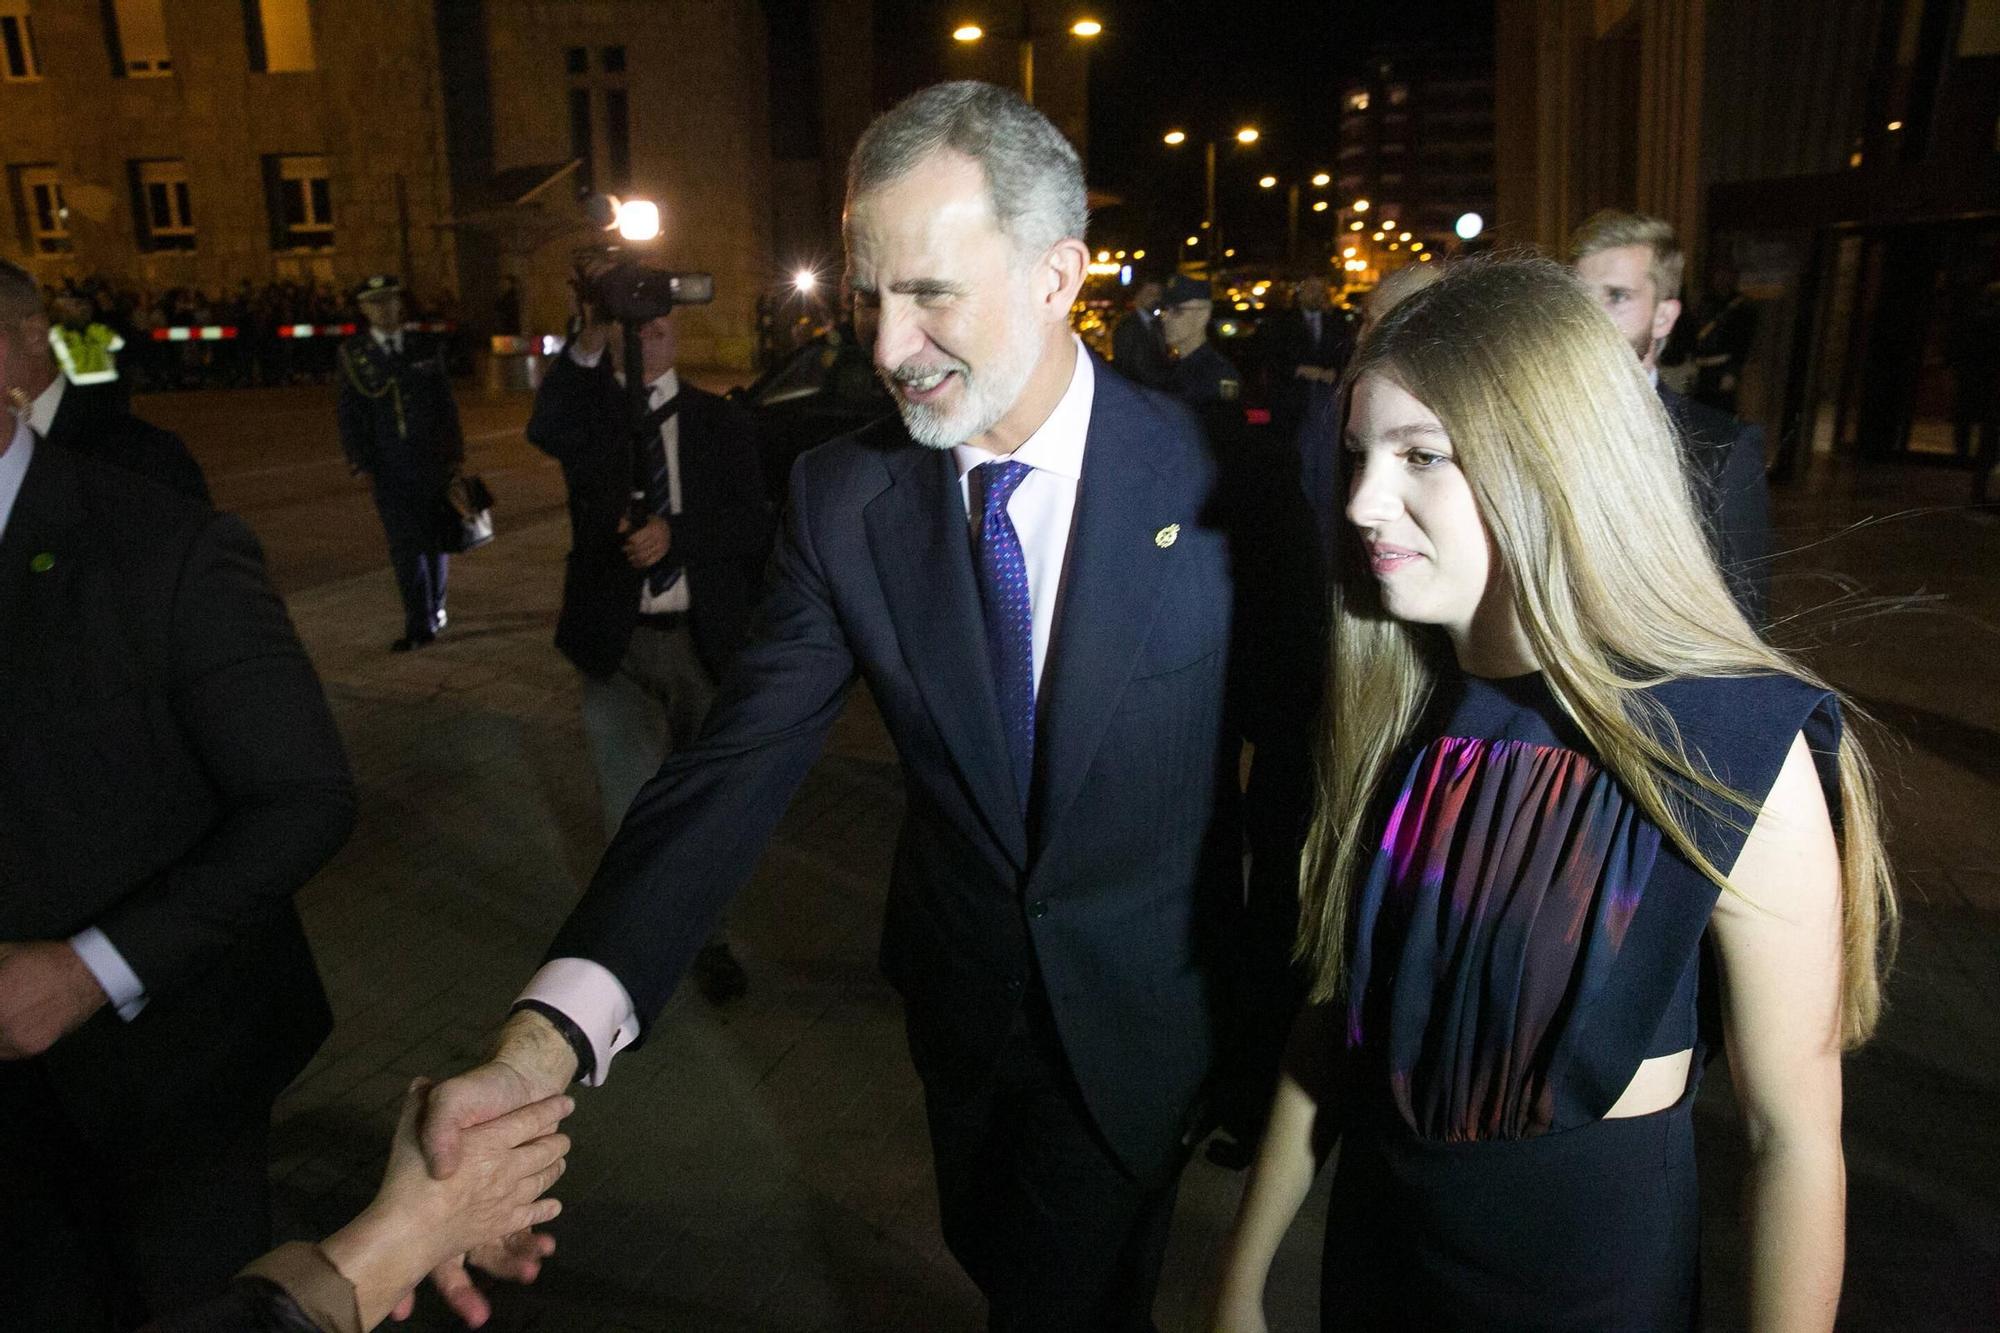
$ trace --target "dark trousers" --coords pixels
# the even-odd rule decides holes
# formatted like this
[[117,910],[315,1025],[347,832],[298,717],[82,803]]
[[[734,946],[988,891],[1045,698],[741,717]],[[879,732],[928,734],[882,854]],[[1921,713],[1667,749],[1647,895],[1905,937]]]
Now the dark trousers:
[[372,492],[385,531],[390,559],[404,610],[404,637],[425,638],[437,633],[444,612],[448,557],[442,550],[438,530],[442,486],[378,475]]
[[172,1128],[134,1123],[129,1136],[108,1143],[87,1139],[64,1112],[38,1060],[0,1063],[0,1328],[56,1333],[94,1333],[135,1328],[152,1317],[221,1292],[236,1272],[269,1247],[271,1225],[268,1174],[269,1106],[231,1117],[227,1127],[196,1121]]
[[1028,1001],[1001,1053],[990,1086],[967,1104],[945,1107],[927,1102],[946,1245],[988,1299],[993,1333],[1124,1333],[1153,1329],[1152,1308],[1172,1219],[1180,1165],[1163,1181],[1137,1181],[1119,1164],[1096,1130],[1068,1069],[1044,1001]]

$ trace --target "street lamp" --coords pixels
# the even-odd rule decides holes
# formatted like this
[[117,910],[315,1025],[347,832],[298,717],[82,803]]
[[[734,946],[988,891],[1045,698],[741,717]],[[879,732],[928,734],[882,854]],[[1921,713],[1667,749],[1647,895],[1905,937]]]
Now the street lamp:
[[1319,188],[1324,188],[1332,182],[1329,173],[1323,172],[1318,172],[1311,179],[1312,185]]
[[[1018,52],[1022,96],[1029,104],[1034,104],[1034,44],[1039,34],[1035,30],[1031,0],[1022,0],[1019,25]],[[1104,30],[1101,22],[1091,17],[1081,17],[1069,26],[1068,32],[1077,39],[1088,40],[1101,35]],[[968,21],[959,26],[951,33],[955,41],[968,44],[978,42],[987,35],[979,24]]]
[[1165,134],[1164,141],[1168,146],[1178,146],[1185,142],[1187,137],[1184,131],[1174,129]]
[[1357,214],[1366,213],[1371,206],[1370,201],[1365,198],[1357,198],[1353,203],[1350,210]]
[[1484,229],[1484,219],[1478,212],[1466,212],[1457,219],[1454,228],[1455,234],[1462,240],[1469,241],[1479,236]]
[[1238,143],[1248,145],[1256,142],[1260,138],[1260,133],[1255,127],[1244,127],[1237,131],[1235,137]]
[[[1204,194],[1205,210],[1202,228],[1213,233],[1216,229],[1216,159],[1217,139],[1207,139],[1204,144],[1205,189]],[[1260,139],[1260,131],[1255,127],[1246,125],[1235,131],[1234,138],[1239,145],[1252,145]],[[1176,128],[1163,135],[1163,142],[1172,147],[1178,147],[1187,142],[1186,131]],[[1275,177],[1270,177],[1267,187],[1276,183]]]
[[1267,189],[1275,187],[1277,183],[1277,177],[1267,174],[1259,179],[1258,184],[1260,188]]

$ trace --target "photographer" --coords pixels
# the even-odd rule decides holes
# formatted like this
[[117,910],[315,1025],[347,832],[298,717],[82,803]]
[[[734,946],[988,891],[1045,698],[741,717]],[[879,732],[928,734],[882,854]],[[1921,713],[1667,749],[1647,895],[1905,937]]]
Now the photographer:
[[[585,324],[549,368],[534,405],[527,438],[563,466],[572,531],[555,646],[583,673],[583,723],[600,790],[607,839],[615,833],[634,797],[671,750],[690,743],[701,726],[726,663],[745,640],[773,530],[751,419],[741,408],[680,381],[676,371],[676,333],[671,313],[646,320],[638,329],[649,416],[635,433],[623,384],[623,326],[602,319],[587,299]],[[695,961],[696,982],[711,1003],[737,998],[748,984],[720,928]]]

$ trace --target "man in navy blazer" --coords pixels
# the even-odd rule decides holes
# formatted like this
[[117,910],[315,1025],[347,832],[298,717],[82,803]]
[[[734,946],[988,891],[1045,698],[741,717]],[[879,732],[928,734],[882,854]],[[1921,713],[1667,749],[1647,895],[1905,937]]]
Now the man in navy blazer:
[[[697,743],[672,757],[638,797],[585,895],[503,1029],[493,1060],[434,1089],[424,1133],[435,1172],[455,1170],[459,1131],[578,1077],[594,1083],[662,1008],[724,904],[744,881],[858,677],[866,680],[901,755],[909,800],[888,894],[881,963],[906,1002],[909,1047],[926,1092],[945,1236],[1005,1329],[1147,1329],[1179,1170],[1238,1029],[1232,999],[1277,994],[1287,952],[1321,626],[1310,522],[1294,478],[1254,452],[1220,459],[1185,408],[1110,373],[1084,351],[1067,324],[1087,263],[1083,179],[1075,152],[1046,119],[1013,94],[981,83],[928,88],[875,122],[854,153],[846,214],[852,285],[902,415],[806,454],[794,470],[768,598]],[[455,1264],[437,1281],[462,1312],[478,1308]],[[1238,772],[1246,736],[1257,747],[1247,812]],[[1257,856],[1246,894],[1245,835]]]

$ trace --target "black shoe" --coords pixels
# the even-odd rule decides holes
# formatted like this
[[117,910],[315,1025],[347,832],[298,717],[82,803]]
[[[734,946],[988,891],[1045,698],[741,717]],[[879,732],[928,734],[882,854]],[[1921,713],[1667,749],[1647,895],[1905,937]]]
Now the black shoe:
[[403,653],[427,647],[435,641],[436,634],[429,634],[420,636],[408,636],[395,640],[390,646],[390,652],[395,653]]
[[720,1005],[740,998],[748,992],[748,977],[726,942],[716,941],[704,945],[697,954],[692,967],[693,976],[701,993],[710,1003]]

